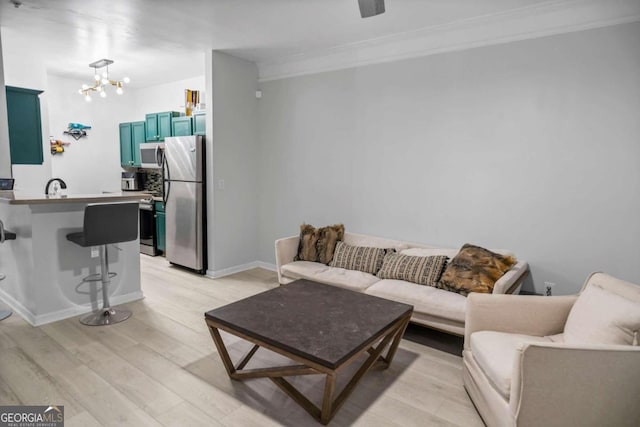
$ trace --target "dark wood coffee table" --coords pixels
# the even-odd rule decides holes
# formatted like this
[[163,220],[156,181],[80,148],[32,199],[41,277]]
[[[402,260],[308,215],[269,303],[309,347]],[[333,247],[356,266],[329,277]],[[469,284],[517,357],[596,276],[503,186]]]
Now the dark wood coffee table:
[[[250,297],[205,313],[205,320],[229,376],[236,380],[265,377],[270,379],[314,417],[325,425],[329,422],[367,371],[374,367],[387,368],[391,363],[412,313],[412,306],[306,280],[300,280]],[[322,406],[320,409],[283,377],[322,374],[326,376]],[[248,369],[244,368],[260,346],[276,352],[298,363],[297,365]],[[255,344],[243,359],[234,365],[218,330],[223,330]],[[365,352],[369,353],[368,357],[334,400],[337,374]],[[381,354],[388,347],[386,355]]]

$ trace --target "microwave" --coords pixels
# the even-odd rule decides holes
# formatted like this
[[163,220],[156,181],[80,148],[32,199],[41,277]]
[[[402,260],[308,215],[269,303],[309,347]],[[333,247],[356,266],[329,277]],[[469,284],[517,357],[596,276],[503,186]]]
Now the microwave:
[[164,156],[164,143],[141,143],[140,146],[140,158],[141,168],[158,169],[162,168],[163,164]]

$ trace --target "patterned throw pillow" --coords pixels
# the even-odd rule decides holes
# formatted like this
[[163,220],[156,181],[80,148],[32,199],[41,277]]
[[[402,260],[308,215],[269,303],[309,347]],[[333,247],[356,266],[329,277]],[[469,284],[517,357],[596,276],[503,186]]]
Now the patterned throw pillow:
[[447,256],[441,255],[424,257],[404,255],[393,252],[390,252],[385,255],[381,269],[378,271],[377,276],[382,279],[392,279],[403,280],[423,285],[436,286],[447,260]]
[[382,248],[359,246],[353,246],[342,242],[338,242],[335,249],[333,259],[329,265],[333,267],[344,268],[344,269],[361,271],[372,274],[376,274],[382,265],[386,250]]
[[513,257],[501,255],[480,247],[468,244],[465,244],[454,258],[449,262],[436,287],[458,293],[466,296],[471,292],[488,293],[492,293],[495,282],[507,272],[517,262]]
[[332,260],[335,247],[337,242],[342,240],[344,236],[344,225],[338,224],[317,229],[311,225],[305,224],[300,225],[300,236],[297,254],[294,258],[294,261],[304,261],[321,262],[327,264]]

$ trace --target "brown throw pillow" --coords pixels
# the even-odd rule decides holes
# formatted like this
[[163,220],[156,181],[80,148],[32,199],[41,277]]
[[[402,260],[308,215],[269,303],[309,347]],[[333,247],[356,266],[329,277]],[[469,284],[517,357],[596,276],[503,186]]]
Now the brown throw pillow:
[[492,293],[495,282],[507,272],[517,262],[513,257],[501,255],[480,247],[469,244],[465,244],[454,258],[449,262],[438,283],[437,287],[443,289],[459,293],[466,296],[471,292]]
[[318,255],[316,247],[320,235],[319,231],[311,225],[305,224],[300,225],[300,236],[297,255],[294,257],[294,261],[307,261],[318,262]]
[[344,236],[344,224],[335,224],[335,225],[323,227],[319,229],[319,238],[317,243],[318,261],[328,265],[333,258],[336,245],[338,241],[342,241]]
[[333,258],[329,265],[335,267],[366,272],[372,274],[376,274],[382,265],[386,250],[382,248],[358,246],[352,246],[340,241],[336,246]]
[[344,225],[338,224],[317,229],[311,225],[303,223],[300,227],[300,236],[297,255],[294,257],[294,261],[304,261],[321,262],[327,264],[332,260],[335,247],[337,242],[342,240],[344,236]]
[[439,278],[446,264],[448,257],[443,255],[425,257],[404,255],[393,252],[388,252],[384,258],[382,266],[376,275],[382,279],[392,279],[403,280],[423,285],[436,286]]

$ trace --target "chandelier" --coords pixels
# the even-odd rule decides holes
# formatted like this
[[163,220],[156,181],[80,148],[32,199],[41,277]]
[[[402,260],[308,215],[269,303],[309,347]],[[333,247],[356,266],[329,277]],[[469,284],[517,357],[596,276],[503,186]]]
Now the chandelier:
[[[80,94],[84,96],[86,101],[90,103],[91,99],[90,93],[95,92],[99,93],[100,97],[105,98],[107,95],[105,88],[109,86],[115,86],[117,95],[121,95],[123,92],[123,85],[130,82],[129,78],[125,77],[121,80],[111,80],[109,74],[109,65],[114,63],[114,61],[109,59],[102,59],[89,64],[89,66],[94,69],[94,83],[91,85],[83,84],[79,92]],[[104,68],[103,72],[98,71]]]

